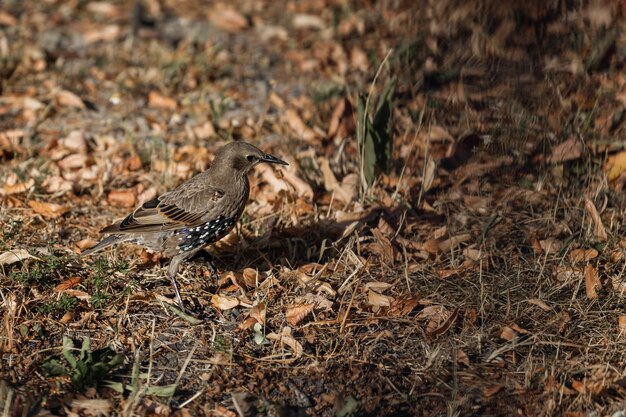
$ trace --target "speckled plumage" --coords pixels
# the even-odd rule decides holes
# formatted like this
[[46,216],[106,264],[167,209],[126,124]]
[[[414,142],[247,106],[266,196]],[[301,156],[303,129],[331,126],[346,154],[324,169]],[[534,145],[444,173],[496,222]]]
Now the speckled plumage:
[[175,278],[180,262],[188,259],[205,246],[221,239],[232,229],[241,215],[249,196],[248,172],[256,165],[263,162],[287,165],[287,163],[245,142],[230,142],[218,151],[209,169],[184,182],[175,189],[141,205],[125,218],[105,228],[101,232],[109,235],[94,246],[86,250],[82,255],[88,255],[118,243],[125,242],[138,244],[171,258],[168,274],[174,288],[178,302],[182,309],[182,301]]

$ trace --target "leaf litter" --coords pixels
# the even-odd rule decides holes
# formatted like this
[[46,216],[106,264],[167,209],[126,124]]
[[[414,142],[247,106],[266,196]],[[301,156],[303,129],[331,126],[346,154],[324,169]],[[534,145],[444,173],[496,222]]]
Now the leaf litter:
[[[253,404],[267,410],[292,410],[300,415],[560,415],[613,414],[623,409],[622,345],[626,339],[623,220],[626,159],[621,138],[625,134],[622,34],[619,30],[620,11],[606,2],[535,6],[479,2],[406,2],[338,5],[323,1],[214,4],[208,9],[191,0],[171,8],[168,2],[147,0],[129,3],[107,1],[87,3],[22,2],[0,10],[0,301],[0,404],[13,397],[14,414],[28,414],[39,408],[51,414],[112,413],[164,415],[252,415]],[[215,282],[202,256],[183,268],[180,282],[190,313],[175,309],[161,259],[127,244],[91,260],[74,255],[94,243],[100,227],[205,169],[223,142],[246,139],[290,161],[290,168],[261,167],[253,172],[251,200],[237,229],[208,251],[221,275]]]

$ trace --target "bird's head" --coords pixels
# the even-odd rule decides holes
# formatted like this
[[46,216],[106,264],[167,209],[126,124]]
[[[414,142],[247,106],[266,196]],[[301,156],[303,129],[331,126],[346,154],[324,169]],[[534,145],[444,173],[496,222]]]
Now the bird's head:
[[271,163],[285,165],[289,164],[274,156],[264,152],[249,143],[238,141],[225,144],[216,154],[212,165],[217,165],[234,170],[239,173],[246,174],[255,166],[260,163]]

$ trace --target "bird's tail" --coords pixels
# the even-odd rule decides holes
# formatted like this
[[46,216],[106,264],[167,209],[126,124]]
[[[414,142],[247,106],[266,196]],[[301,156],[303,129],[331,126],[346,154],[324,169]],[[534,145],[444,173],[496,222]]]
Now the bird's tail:
[[107,247],[127,240],[127,236],[120,234],[114,234],[106,237],[99,242],[95,245],[81,252],[80,256],[87,256],[100,251]]

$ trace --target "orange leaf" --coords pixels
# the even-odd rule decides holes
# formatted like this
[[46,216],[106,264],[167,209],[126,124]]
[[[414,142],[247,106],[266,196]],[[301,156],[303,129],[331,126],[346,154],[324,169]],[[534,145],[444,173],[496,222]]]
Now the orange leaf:
[[413,296],[406,296],[395,300],[391,303],[391,307],[389,311],[388,315],[392,317],[401,317],[405,316],[411,312],[419,303],[420,298],[418,294]]
[[148,107],[176,110],[177,106],[177,102],[172,98],[165,96],[160,93],[156,91],[151,91],[148,96]]
[[83,101],[79,96],[72,92],[67,90],[61,90],[56,94],[55,99],[57,105],[64,107],[71,107],[80,109],[84,109],[87,107]]
[[134,207],[136,204],[136,189],[127,189],[125,190],[114,190],[110,192],[107,198],[110,205],[121,207]]
[[54,291],[58,292],[60,291],[64,291],[74,287],[81,283],[82,279],[81,277],[75,276],[74,277],[70,277],[70,278],[57,285],[54,289]]
[[589,299],[593,299],[597,298],[597,294],[596,289],[600,287],[600,282],[598,272],[592,265],[586,265],[585,270],[585,286],[586,294]]
[[228,296],[216,294],[212,296],[211,301],[214,306],[221,310],[228,310],[236,307],[240,305],[240,301],[235,297]]
[[575,249],[570,252],[570,258],[573,263],[582,263],[594,259],[598,256],[598,251],[594,249]]
[[289,306],[286,311],[285,315],[286,319],[292,326],[296,325],[310,313],[313,311],[315,304],[301,304],[297,305]]
[[29,200],[28,204],[35,212],[44,216],[48,218],[56,218],[67,212],[69,209],[68,207],[53,203],[40,202],[33,200]]
[[608,180],[612,181],[616,179],[620,176],[622,172],[626,171],[626,151],[622,151],[617,154],[609,157],[604,167],[604,170]]

